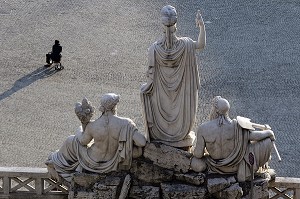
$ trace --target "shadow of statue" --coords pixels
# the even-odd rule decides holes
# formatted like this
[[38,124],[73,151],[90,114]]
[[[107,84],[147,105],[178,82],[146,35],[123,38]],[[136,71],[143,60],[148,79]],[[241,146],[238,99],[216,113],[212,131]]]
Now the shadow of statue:
[[47,67],[43,66],[41,67],[40,67],[34,71],[19,79],[14,83],[13,87],[6,91],[1,94],[0,95],[0,101],[10,96],[16,92],[28,86],[34,82],[40,79],[46,78],[54,74],[59,71],[56,70],[52,67]]

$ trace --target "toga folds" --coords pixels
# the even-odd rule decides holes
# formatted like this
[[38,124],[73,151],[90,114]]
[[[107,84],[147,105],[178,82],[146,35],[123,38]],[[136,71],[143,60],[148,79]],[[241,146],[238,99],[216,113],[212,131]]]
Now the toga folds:
[[[272,151],[273,146],[270,138],[255,142],[250,142],[249,139],[250,131],[241,127],[236,120],[232,120],[235,124],[235,129],[234,133],[235,135],[234,148],[231,154],[226,158],[218,160],[213,160],[210,156],[206,156],[206,162],[210,171],[214,173],[225,174],[233,174],[237,173],[238,181],[244,181],[250,177],[251,173],[249,159],[249,153],[251,152],[254,156],[254,161],[253,168],[255,172],[268,161]],[[237,168],[237,171],[233,170],[232,172],[224,171],[229,168]]]
[[[137,130],[136,126],[130,121],[132,120],[122,119],[122,127],[120,131],[118,141],[119,145],[112,159],[108,161],[102,162],[95,162],[89,155],[88,151],[89,147],[81,145],[76,135],[69,136],[62,146],[59,150],[55,152],[50,154],[47,161],[54,165],[55,171],[68,181],[71,181],[71,174],[79,170],[79,171],[83,169],[91,172],[100,173],[108,173],[112,171],[126,170],[130,170],[132,160],[133,142],[133,135]],[[82,127],[77,131],[82,131]]]
[[147,139],[149,142],[149,135],[151,139],[173,142],[182,141],[189,133],[194,124],[198,102],[198,90],[200,86],[198,70],[195,53],[195,45],[192,39],[186,37],[182,37],[173,43],[172,49],[165,49],[163,42],[156,42],[149,47],[149,59],[148,82],[141,87],[141,98],[143,103],[145,124],[146,126]]

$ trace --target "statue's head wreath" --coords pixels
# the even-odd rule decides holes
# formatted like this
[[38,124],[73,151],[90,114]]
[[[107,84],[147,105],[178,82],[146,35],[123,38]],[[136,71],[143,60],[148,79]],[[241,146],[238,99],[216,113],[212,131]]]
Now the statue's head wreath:
[[161,18],[163,25],[170,27],[171,26],[175,25],[177,21],[177,13],[175,7],[174,7],[170,5],[166,5],[168,6],[164,6],[161,11]]
[[176,31],[177,13],[175,7],[168,5],[166,6],[164,6],[161,11],[161,17],[162,23],[165,27],[164,32],[166,37],[165,38],[165,48],[168,49],[172,49],[173,45],[173,40],[171,35]]
[[112,93],[108,93],[104,95],[101,98],[101,105],[99,109],[100,111],[104,113],[104,112],[109,111],[114,111],[116,106],[119,101],[120,96],[116,94]]
[[210,116],[210,120],[216,119],[219,118],[219,123],[220,125],[223,124],[224,120],[230,120],[228,116],[228,114],[230,107],[229,102],[225,99],[220,96],[216,96],[212,101],[212,107]]

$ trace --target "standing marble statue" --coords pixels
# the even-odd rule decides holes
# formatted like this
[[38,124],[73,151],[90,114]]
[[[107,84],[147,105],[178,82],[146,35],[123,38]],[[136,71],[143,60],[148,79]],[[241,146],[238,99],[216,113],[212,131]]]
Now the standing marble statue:
[[171,143],[179,142],[185,139],[191,131],[195,120],[198,102],[199,76],[195,53],[196,49],[200,50],[204,49],[206,41],[205,28],[200,12],[196,15],[196,23],[200,30],[198,41],[194,41],[187,37],[178,37],[175,35],[177,18],[177,13],[174,7],[169,5],[162,8],[161,13],[163,28],[163,37],[151,45],[148,51],[148,67],[147,76],[148,80],[146,84],[142,85],[141,92],[141,96],[144,109],[144,115],[148,142],[150,139],[165,141]]
[[263,167],[270,159],[271,151],[273,147],[272,143],[275,139],[273,131],[269,130],[253,130],[242,128],[236,119],[231,120],[228,115],[230,106],[227,100],[217,95],[212,102],[212,108],[209,121],[202,124],[198,127],[197,136],[197,141],[191,166],[193,170],[200,172],[206,169],[206,164],[209,171],[214,173],[225,174],[237,174],[238,181],[246,181],[251,175],[249,159],[249,153],[251,152],[254,156],[254,161],[253,170],[258,171],[259,167]]
[[102,114],[99,118],[94,121],[89,121],[94,110],[85,98],[82,104],[77,104],[75,111],[84,126],[77,131],[76,135],[69,136],[58,151],[50,154],[46,163],[50,174],[58,180],[60,175],[68,181],[72,180],[70,175],[76,171],[86,171],[98,173],[107,173],[113,171],[126,170],[130,169],[132,159],[134,155],[135,147],[143,147],[146,143],[145,137],[137,130],[136,126],[132,120],[127,118],[123,118],[116,115],[116,107],[119,100],[119,96],[112,93],[107,93],[101,99],[101,103],[100,110]]

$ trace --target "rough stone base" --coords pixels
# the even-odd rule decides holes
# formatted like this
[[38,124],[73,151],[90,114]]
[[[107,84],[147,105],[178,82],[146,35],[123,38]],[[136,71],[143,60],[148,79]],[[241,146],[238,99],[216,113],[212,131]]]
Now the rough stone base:
[[165,199],[186,198],[184,199],[201,198],[205,198],[206,192],[207,192],[205,187],[203,186],[198,186],[183,184],[164,183],[161,184],[162,197]]
[[134,199],[159,199],[161,198],[160,193],[160,189],[159,187],[149,186],[132,186],[129,193],[129,198]]
[[170,169],[176,171],[185,173],[189,171],[190,167],[192,154],[186,151],[169,146],[166,145],[161,143],[147,143],[147,144],[144,149],[144,153],[143,156],[148,159],[152,161],[155,165],[168,169]]
[[[238,183],[235,176],[199,173],[197,173],[189,170],[190,153],[183,150],[160,144],[151,144],[146,145],[144,152],[144,157],[133,160],[130,171],[114,172],[106,174],[92,174],[80,173],[74,174],[69,193],[69,199],[96,199],[100,198],[123,199],[127,198],[138,199],[171,199],[183,198],[187,199],[191,198],[204,199],[249,199],[251,194],[251,182]],[[263,178],[261,175],[256,177],[253,183],[253,198],[258,199],[265,199],[269,198],[268,187],[269,178]]]
[[[135,168],[135,173],[125,173],[101,175],[93,174],[76,174],[76,175],[70,189],[69,199],[80,199],[117,198],[126,198],[138,199],[142,198],[147,199],[195,198],[200,199],[249,199],[251,194],[250,186],[252,184],[249,182],[238,183],[235,176],[221,176],[223,175],[207,178],[205,174],[189,173],[184,174],[174,173],[169,173],[170,175],[163,180],[159,173],[158,177],[152,177],[155,175],[149,169],[149,180],[145,180],[145,176],[146,174],[139,171],[139,168]],[[268,179],[258,178],[254,180],[253,193],[253,198],[258,199],[265,199],[269,198],[268,187]],[[99,180],[89,186],[81,186],[83,182],[91,182],[95,179]],[[127,175],[131,175],[130,182],[124,183],[124,180]],[[75,183],[75,181],[80,182],[81,185]],[[165,176],[166,175],[165,171],[161,171]],[[155,174],[158,168],[154,169]],[[140,168],[145,171],[143,166]],[[142,177],[137,176],[141,173]],[[123,193],[121,190],[127,190]]]

